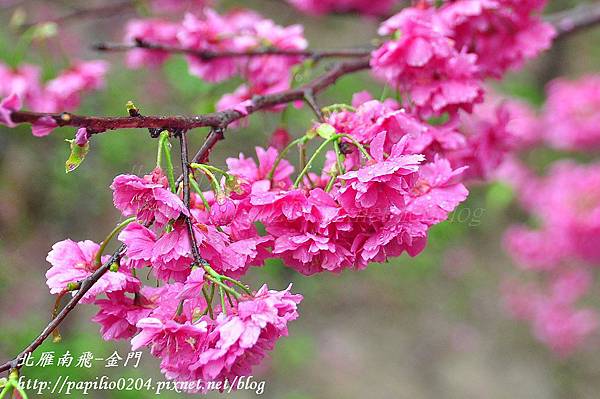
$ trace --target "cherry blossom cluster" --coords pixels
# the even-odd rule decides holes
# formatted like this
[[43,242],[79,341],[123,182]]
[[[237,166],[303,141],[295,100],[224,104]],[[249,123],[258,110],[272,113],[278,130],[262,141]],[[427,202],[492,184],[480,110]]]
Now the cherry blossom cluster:
[[[270,291],[266,285],[254,293],[229,276],[240,275],[248,266],[261,264],[268,254],[265,247],[270,237],[259,237],[253,225],[222,228],[220,224],[230,223],[225,205],[213,198],[210,212],[201,200],[188,211],[179,195],[170,190],[167,178],[158,167],[148,176],[121,175],[116,177],[112,185],[115,205],[127,218],[115,231],[121,230],[117,238],[127,245],[126,253],[83,297],[82,302],[96,304],[100,310],[93,320],[100,324],[104,339],[130,339],[134,350],[148,345],[152,354],[161,359],[161,369],[167,378],[183,381],[220,381],[235,375],[247,375],[281,336],[287,335],[287,323],[298,316],[297,305],[303,298],[288,291]],[[66,240],[54,245],[47,258],[52,267],[46,273],[51,293],[64,294],[78,289],[78,283],[88,277],[109,257],[101,255],[103,246],[90,241],[77,242]],[[193,232],[203,259],[201,265],[194,261],[183,216],[193,217]],[[148,266],[161,284],[158,288],[143,284],[138,275]],[[221,303],[214,304],[215,290],[220,291]],[[97,298],[100,293],[106,294],[106,298]]]
[[[301,295],[291,293],[291,286],[278,292],[263,285],[256,291],[242,282],[251,267],[262,267],[270,257],[304,275],[359,270],[405,253],[414,257],[425,249],[430,228],[446,219],[468,196],[467,179],[490,180],[502,165],[518,193],[524,208],[541,224],[535,229],[516,225],[506,233],[506,248],[523,269],[543,276],[537,284],[512,281],[504,287],[508,305],[517,317],[530,322],[537,338],[561,354],[568,355],[599,325],[597,313],[579,304],[592,283],[591,265],[600,260],[600,166],[560,162],[543,178],[538,178],[515,161],[517,154],[542,143],[568,150],[596,148],[599,142],[600,79],[592,76],[576,81],[557,80],[549,86],[547,102],[539,113],[521,101],[500,99],[483,88],[486,77],[498,78],[549,47],[556,32],[539,17],[545,0],[459,0],[446,2],[418,1],[382,23],[378,32],[384,39],[368,60],[363,53],[356,56],[399,94],[398,100],[375,100],[366,91],[354,94],[351,104],[336,104],[321,108],[308,94],[311,85],[290,92],[292,71],[302,60],[307,45],[301,25],[283,27],[251,11],[236,10],[221,14],[210,8],[212,1],[150,1],[153,12],[186,13],[181,21],[154,18],[130,20],[125,29],[127,65],[132,68],[160,66],[175,53],[185,55],[191,74],[214,84],[238,76],[245,82],[215,105],[218,110],[237,110],[240,117],[257,110],[255,95],[286,94],[294,100],[303,94],[317,117],[297,139],[282,127],[274,132],[267,148],[255,147],[256,157],[240,156],[228,158],[222,168],[200,161],[188,163],[185,128],[176,128],[186,117],[159,128],[146,126],[158,141],[157,166],[146,175],[121,174],[111,184],[114,205],[123,219],[102,242],[64,240],[54,244],[48,255],[47,285],[53,295],[84,294],[79,301],[99,308],[94,318],[105,340],[128,340],[134,350],[147,346],[168,379],[179,381],[220,381],[248,374],[288,332],[288,323],[297,318]],[[23,106],[37,112],[56,113],[77,108],[84,93],[101,88],[108,66],[102,61],[79,62],[47,83],[41,81],[39,68],[25,64],[13,69],[0,63],[0,123],[14,128],[13,114]],[[79,128],[71,146],[73,156],[85,152],[92,131],[85,127],[120,128],[98,122],[144,120],[132,104],[126,118],[89,118],[70,115],[32,115],[34,136],[46,136],[64,116]],[[294,6],[314,16],[338,11],[384,16],[394,8],[395,0],[370,1],[356,0],[331,1],[289,0]],[[181,140],[181,179],[175,179],[170,141]],[[113,257],[104,253],[114,239],[122,244]],[[236,122],[231,119],[210,125],[216,130]],[[85,284],[100,271],[105,271],[90,288]],[[289,161],[297,149],[299,161],[296,167]],[[270,110],[281,111],[287,104],[284,100]]]
[[440,7],[421,1],[416,6],[406,8],[384,22],[379,29],[379,34],[387,39],[373,52],[371,63],[374,74],[402,93],[405,105],[413,107],[416,112],[426,117],[440,115],[444,113],[454,114],[461,109],[471,111],[474,104],[481,102],[483,97],[482,80],[488,77],[501,77],[505,71],[521,66],[524,61],[534,57],[549,47],[555,34],[551,25],[542,21],[538,15],[545,1],[487,0],[461,0],[443,3]]
[[[565,357],[587,342],[586,338],[598,330],[600,316],[595,309],[582,307],[581,300],[589,293],[594,280],[593,268],[600,260],[599,242],[600,224],[600,167],[598,163],[580,164],[568,159],[552,163],[544,177],[539,177],[517,158],[516,154],[507,158],[497,174],[514,188],[522,207],[536,224],[535,228],[523,224],[511,226],[505,233],[505,248],[525,275],[534,276],[537,282],[525,282],[512,279],[504,285],[503,290],[509,308],[515,317],[529,322],[536,337],[559,354]],[[600,131],[597,122],[600,114],[597,107],[600,90],[598,76],[587,76],[574,81],[559,79],[549,83],[546,102],[538,112],[524,105],[520,108],[522,118],[514,125],[519,139],[510,151],[522,151],[545,145],[562,150],[578,150],[589,151],[597,148]]]
[[507,283],[505,292],[510,308],[517,317],[531,322],[536,337],[562,355],[567,355],[584,343],[587,336],[598,329],[600,320],[598,312],[589,308],[582,308],[578,303],[590,290],[593,280],[592,267],[600,261],[600,164],[579,165],[571,161],[562,161],[554,164],[546,176],[540,179],[524,168],[512,167],[514,180],[522,205],[541,224],[537,229],[521,225],[512,226],[506,233],[505,242],[507,250],[520,268],[537,276],[540,282],[536,285],[516,282]]
[[[287,322],[296,318],[301,296],[285,291],[271,291],[265,286],[255,293],[238,280],[253,266],[261,266],[268,257],[280,258],[285,265],[307,275],[323,272],[340,272],[345,269],[362,269],[372,262],[382,262],[405,252],[414,257],[424,249],[429,227],[445,220],[468,193],[460,179],[465,167],[455,168],[429,145],[439,132],[389,101],[387,105],[362,95],[355,100],[356,107],[342,106],[326,109],[326,122],[316,124],[303,136],[290,142],[285,132],[279,130],[272,140],[279,148],[256,149],[257,160],[243,156],[227,159],[227,169],[223,170],[211,165],[192,163],[191,185],[194,189],[189,208],[185,206],[181,189],[173,186],[173,179],[159,167],[146,176],[118,175],[112,183],[114,205],[127,219],[117,227],[118,238],[126,247],[123,257],[81,300],[85,303],[95,303],[100,309],[93,321],[99,322],[104,339],[130,339],[134,350],[145,345],[161,360],[161,369],[167,378],[183,381],[197,380],[212,381],[248,373],[280,337],[287,334]],[[104,244],[66,240],[55,244],[47,259],[52,266],[46,274],[51,293],[63,294],[79,289],[78,283],[91,275],[107,258],[102,255]],[[294,167],[285,157],[291,149],[308,144],[312,139],[322,142],[293,180]],[[138,276],[147,274],[146,267],[161,286],[144,285]],[[320,155],[326,157],[323,169],[317,174],[309,169]],[[196,178],[206,176],[210,182],[210,190],[203,190]],[[202,260],[194,256],[194,244]],[[220,295],[221,303],[212,303]]]
[[[190,54],[186,56],[191,74],[210,82],[220,82],[238,75],[244,78],[246,82],[240,86],[232,93],[224,96],[217,104],[217,110],[234,108],[244,112],[244,103],[255,95],[274,93],[291,88],[291,68],[300,62],[300,57],[293,55],[288,56],[276,55],[211,57],[208,53],[242,53],[266,49],[288,51],[304,50],[308,45],[303,36],[303,28],[299,25],[282,27],[252,11],[246,10],[237,10],[220,15],[210,8],[200,9],[199,15],[187,13],[182,22],[173,22],[156,19],[140,19],[130,21],[126,28],[125,40],[130,43],[138,42],[177,47],[183,49],[207,53],[204,57],[200,55]],[[137,48],[130,51],[127,57],[127,63],[132,69],[162,64],[169,56],[170,52],[154,49]]]
[[[103,87],[105,76],[108,70],[108,63],[100,60],[75,62],[70,68],[63,71],[56,77],[46,82],[41,81],[41,69],[36,65],[24,64],[16,68],[12,68],[0,62],[0,98],[4,98],[0,104],[0,123],[10,127],[14,125],[10,118],[10,113],[18,110],[24,106],[33,111],[53,113],[72,110],[78,107],[84,94],[90,91],[99,89]],[[33,134],[39,137],[48,135],[57,124],[52,118],[46,117],[39,120],[32,127]]]
[[600,115],[598,111],[600,104],[600,75],[588,75],[575,79],[559,78],[552,81],[547,85],[545,104],[538,110],[523,102],[511,99],[494,99],[493,103],[500,104],[508,110],[510,115],[508,126],[512,136],[512,150],[525,150],[540,146],[545,146],[558,150],[585,152],[596,151],[600,146]]

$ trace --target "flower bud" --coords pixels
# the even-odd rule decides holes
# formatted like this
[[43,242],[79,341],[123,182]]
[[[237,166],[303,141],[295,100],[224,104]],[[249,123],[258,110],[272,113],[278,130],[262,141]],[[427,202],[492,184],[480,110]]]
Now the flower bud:
[[234,202],[231,198],[227,197],[217,198],[217,201],[211,206],[210,213],[210,218],[213,223],[218,226],[226,225],[232,222],[236,212],[236,206]]

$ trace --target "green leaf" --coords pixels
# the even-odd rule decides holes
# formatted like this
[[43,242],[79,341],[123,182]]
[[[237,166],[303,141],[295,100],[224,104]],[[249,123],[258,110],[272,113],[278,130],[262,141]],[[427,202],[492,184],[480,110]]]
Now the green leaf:
[[336,132],[335,128],[331,125],[326,123],[321,123],[316,129],[317,134],[324,139],[328,139],[332,137]]
[[70,143],[71,152],[69,157],[65,164],[66,172],[67,173],[73,172],[78,166],[82,163],[90,149],[89,142],[84,145],[85,146],[80,146],[76,144],[75,140],[65,140]]

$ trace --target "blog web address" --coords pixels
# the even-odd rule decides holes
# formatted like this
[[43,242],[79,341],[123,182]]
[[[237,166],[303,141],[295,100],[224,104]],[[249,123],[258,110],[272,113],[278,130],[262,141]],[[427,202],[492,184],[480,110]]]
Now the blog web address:
[[168,392],[182,393],[187,392],[198,392],[217,391],[230,393],[236,390],[243,390],[252,391],[258,395],[264,393],[265,381],[257,380],[252,376],[236,376],[235,378],[218,381],[204,381],[200,380],[190,381],[180,381],[158,380],[153,378],[135,377],[124,377],[112,378],[108,376],[98,376],[90,380],[75,380],[67,375],[63,375],[51,380],[21,376],[18,383],[27,391],[39,394],[59,394],[70,395],[75,394],[86,395],[91,392],[104,391],[145,391],[152,392],[156,395]]

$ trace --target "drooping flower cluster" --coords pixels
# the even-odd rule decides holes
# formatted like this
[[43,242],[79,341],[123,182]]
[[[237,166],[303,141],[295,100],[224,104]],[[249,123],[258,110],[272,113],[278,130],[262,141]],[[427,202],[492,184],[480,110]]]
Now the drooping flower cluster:
[[[298,177],[292,187],[287,166],[281,162],[274,171],[271,183],[256,173],[254,163],[240,168],[242,159],[228,161],[230,172],[251,185],[248,196],[241,203],[248,201],[249,215],[262,223],[267,231],[274,239],[272,253],[284,260],[285,264],[307,275],[324,271],[337,272],[350,268],[363,269],[370,261],[382,262],[406,252],[414,257],[424,248],[429,227],[446,219],[447,215],[466,197],[467,191],[457,178],[463,170],[453,170],[447,160],[437,157],[428,160],[414,149],[431,134],[427,126],[400,110],[394,110],[377,101],[368,101],[353,111],[344,110],[330,115],[325,126],[334,130],[340,137],[340,145],[346,149],[344,153],[329,151],[326,155],[327,160],[320,176],[310,173]],[[370,153],[361,152],[356,146],[369,146]],[[273,149],[271,160],[275,159],[276,153]]]
[[482,0],[463,0],[444,3],[438,8],[421,1],[418,6],[406,8],[383,23],[378,31],[380,35],[390,38],[372,53],[371,65],[376,76],[383,78],[403,95],[405,106],[411,105],[422,116],[436,116],[447,112],[452,115],[461,109],[471,111],[474,104],[481,102],[483,93],[480,81],[489,76],[499,77],[508,69],[518,67],[526,60],[534,57],[549,46],[554,35],[554,30],[549,24],[542,22],[537,14],[544,5],[544,1]]
[[[232,277],[242,275],[250,265],[261,265],[268,254],[266,246],[272,239],[268,236],[259,236],[255,227],[242,217],[248,210],[238,209],[229,197],[238,222],[234,223],[219,213],[208,209],[208,200],[217,209],[220,199],[206,195],[206,203],[195,196],[191,212],[184,205],[180,196],[170,190],[167,178],[158,167],[148,176],[119,175],[112,184],[114,204],[128,218],[117,238],[126,245],[126,251],[115,268],[111,268],[84,296],[84,302],[97,304],[100,312],[92,319],[100,324],[104,339],[131,339],[133,349],[149,346],[153,355],[161,358],[161,368],[167,378],[182,381],[221,381],[234,375],[247,375],[274,345],[277,339],[287,334],[287,323],[298,316],[297,305],[303,297],[290,294],[289,288],[281,292],[269,290],[266,286],[254,293],[248,290],[242,295],[236,292]],[[110,257],[97,255],[101,246],[90,241],[76,242],[66,240],[55,244],[47,259],[52,266],[47,273],[48,284],[53,294],[79,290],[79,283],[96,271]],[[187,229],[181,216],[189,216],[193,221],[192,230],[205,264],[198,265],[193,256]],[[143,285],[137,275],[148,266],[162,286],[155,288]],[[221,305],[212,304],[215,290],[227,290],[227,300],[223,291]],[[204,391],[206,386],[197,386],[195,390]],[[99,297],[103,292],[107,298]]]
[[[277,132],[275,140],[283,150],[256,148],[257,161],[240,154],[238,158],[227,159],[227,171],[205,164],[191,164],[192,169],[209,177],[211,190],[203,191],[196,183],[188,209],[182,201],[182,192],[173,186],[173,178],[165,176],[159,166],[148,176],[120,175],[112,183],[114,205],[127,219],[114,233],[125,246],[123,255],[115,267],[101,278],[99,288],[86,293],[85,302],[94,302],[100,309],[94,320],[100,324],[105,339],[131,339],[133,348],[148,346],[153,354],[161,359],[161,369],[168,379],[216,381],[248,373],[280,337],[287,334],[287,322],[296,318],[300,296],[284,291],[270,291],[265,287],[254,293],[237,281],[252,266],[261,266],[267,257],[275,257],[301,273],[308,275],[326,271],[338,273],[345,269],[362,269],[372,262],[383,262],[404,252],[415,257],[425,246],[429,228],[445,219],[468,194],[460,179],[464,168],[455,168],[429,145],[441,133],[400,109],[395,102],[380,103],[362,94],[354,101],[357,108],[343,107],[327,114],[327,123],[317,124],[304,136],[289,144],[287,133]],[[53,265],[48,274],[48,284],[54,294],[73,291],[107,259],[99,254],[100,246],[89,241],[78,243],[68,240],[55,245],[47,260]],[[314,139],[324,140],[308,165],[329,146],[323,171],[318,175],[305,166],[295,180],[291,178],[295,168],[284,158],[291,146]],[[138,277],[147,268],[160,285],[156,288],[144,286]],[[195,258],[190,233],[202,259]],[[220,305],[212,302],[216,296],[221,297]]]
[[[280,55],[241,56],[232,54],[264,50],[298,51],[306,49],[307,43],[303,36],[303,28],[299,25],[282,27],[254,12],[243,10],[237,10],[221,15],[209,8],[201,10],[199,15],[187,13],[182,22],[178,23],[152,19],[130,21],[126,29],[126,41],[133,43],[137,41],[166,46],[173,46],[204,54],[187,54],[190,73],[210,82],[219,82],[237,75],[241,76],[247,81],[232,93],[225,96],[217,103],[217,110],[234,109],[246,114],[244,104],[255,95],[260,95],[283,91],[289,88],[291,83],[291,68],[301,60],[297,55]],[[159,65],[167,59],[169,54],[164,50],[136,48],[128,53],[128,65],[135,68],[151,65]],[[218,55],[225,53],[230,55]]]
[[577,301],[590,291],[592,277],[590,267],[596,265],[600,259],[600,216],[600,164],[582,166],[570,161],[563,161],[553,165],[547,177],[539,178],[515,163],[512,168],[513,183],[525,209],[541,222],[541,227],[534,229],[520,225],[511,227],[506,233],[505,244],[508,252],[521,268],[542,277],[543,285],[511,283],[506,292],[510,307],[516,316],[531,322],[536,336],[560,354],[567,355],[582,344],[587,336],[597,330],[599,320],[597,312],[590,309],[577,310]]
[[[108,70],[108,64],[104,61],[97,60],[77,62],[54,78],[46,82],[41,82],[41,71],[39,67],[32,65],[24,64],[17,68],[12,68],[0,62],[0,98],[5,98],[0,108],[0,123],[11,127],[10,112],[17,111],[23,106],[33,111],[53,113],[72,110],[78,107],[85,92],[100,89],[104,83],[104,78]],[[35,136],[44,136],[49,134],[56,125],[55,121],[49,117],[42,117],[34,124],[32,130]]]

